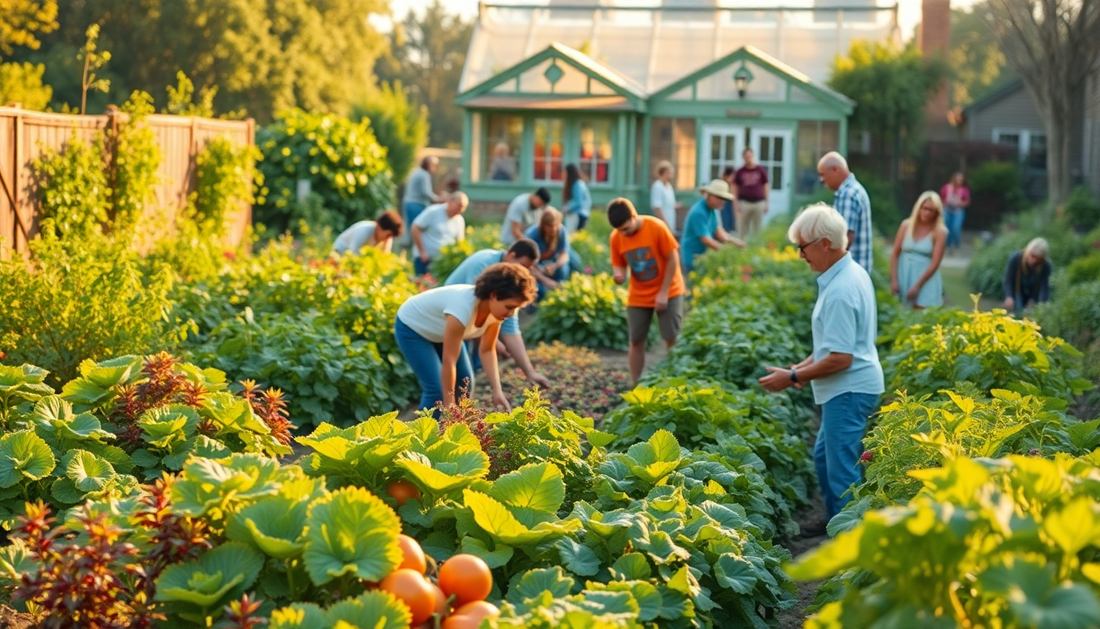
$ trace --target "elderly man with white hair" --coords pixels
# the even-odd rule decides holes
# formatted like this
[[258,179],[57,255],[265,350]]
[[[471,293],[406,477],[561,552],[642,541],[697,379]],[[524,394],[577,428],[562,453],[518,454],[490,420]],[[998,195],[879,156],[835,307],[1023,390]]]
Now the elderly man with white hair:
[[834,199],[834,206],[847,223],[848,248],[854,260],[869,273],[872,269],[873,257],[872,253],[873,239],[871,208],[869,197],[865,189],[851,172],[845,158],[835,151],[824,155],[819,162],[818,170],[822,183],[835,192]]
[[775,392],[810,382],[816,403],[821,406],[822,420],[814,450],[814,460],[829,519],[835,516],[850,499],[844,494],[852,484],[860,481],[859,459],[862,451],[861,443],[869,417],[876,409],[880,395],[884,392],[884,379],[876,348],[877,309],[874,290],[868,273],[856,263],[847,248],[848,224],[834,208],[819,203],[803,209],[789,228],[788,237],[812,269],[820,274],[818,280],[819,292],[812,316],[813,353],[804,360],[788,368],[766,367],[770,374],[758,380],[765,389]]

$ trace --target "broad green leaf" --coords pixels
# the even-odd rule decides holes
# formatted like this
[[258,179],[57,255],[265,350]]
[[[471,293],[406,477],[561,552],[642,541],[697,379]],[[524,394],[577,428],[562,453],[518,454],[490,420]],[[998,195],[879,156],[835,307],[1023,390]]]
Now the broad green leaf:
[[579,603],[582,608],[597,614],[619,614],[636,618],[639,613],[639,607],[637,602],[629,591],[597,591],[587,590],[581,593]]
[[31,417],[34,420],[51,425],[55,422],[62,422],[67,421],[73,417],[72,405],[59,395],[51,395],[38,400],[34,405]]
[[297,603],[274,611],[271,616],[269,629],[332,629],[332,624],[327,618],[324,610],[316,604],[310,603]]
[[618,558],[610,568],[612,574],[616,579],[623,580],[648,580],[652,575],[652,571],[648,561],[643,554],[635,552],[630,552],[624,554]]
[[565,575],[560,567],[551,568],[530,570],[524,574],[517,581],[513,581],[508,590],[507,600],[512,603],[518,605],[529,599],[532,599],[548,591],[554,598],[562,598],[568,595],[576,582],[571,578]]
[[229,539],[252,543],[267,555],[277,559],[284,560],[299,555],[304,547],[302,537],[306,524],[309,503],[282,494],[275,496],[266,496],[247,506],[231,516],[225,533]]
[[467,486],[475,480],[483,477],[488,473],[489,463],[487,455],[478,448],[461,448],[452,444],[441,443],[428,454],[408,452],[397,459],[397,466],[405,470],[416,479],[418,485],[435,494],[444,494]]
[[681,458],[680,447],[674,436],[666,430],[660,429],[647,442],[637,443],[629,448],[626,455],[630,471],[636,476],[649,483],[655,484],[672,472],[679,466]]
[[101,490],[111,478],[115,476],[115,470],[108,461],[83,450],[77,450],[69,460],[66,467],[66,476],[73,481],[75,488],[82,492],[89,492]]
[[1094,497],[1079,496],[1059,511],[1049,514],[1043,522],[1042,528],[1068,556],[1073,556],[1086,547],[1092,545],[1100,545],[1100,510]]
[[142,428],[144,440],[152,446],[165,449],[170,448],[172,443],[185,440],[196,432],[200,419],[198,412],[193,408],[181,405],[169,405],[151,409],[142,414],[137,423]]
[[87,492],[78,490],[72,480],[67,477],[61,477],[54,480],[51,486],[51,494],[58,502],[68,505],[74,505],[83,501]]
[[177,512],[194,517],[201,516],[212,510],[224,510],[230,503],[251,501],[265,495],[278,493],[281,481],[292,478],[291,467],[281,471],[277,461],[255,454],[235,454],[229,458],[216,460],[210,459],[192,458],[184,467],[180,479],[172,485],[171,492],[173,507]]
[[499,568],[507,564],[514,554],[514,549],[509,546],[501,544],[497,545],[496,550],[490,551],[486,545],[480,540],[476,538],[465,536],[461,542],[461,552],[474,555],[482,558],[491,569]]
[[31,480],[38,480],[50,474],[56,465],[56,460],[48,445],[42,438],[30,431],[21,431],[7,434],[0,438],[0,488],[12,487],[26,479]]
[[511,546],[521,546],[537,544],[551,537],[565,533],[575,527],[579,527],[580,523],[575,521],[567,526],[558,523],[542,522],[531,528],[521,523],[513,513],[504,505],[486,495],[476,491],[464,490],[464,500],[467,507],[471,509],[477,524],[496,541]]
[[412,618],[407,606],[388,592],[378,590],[367,592],[353,599],[347,599],[335,604],[326,611],[326,619],[332,623],[334,628],[346,627],[348,629],[404,629],[409,626]]
[[1010,595],[1008,601],[1009,607],[1015,614],[1020,626],[1041,629],[1089,629],[1100,626],[1100,603],[1095,593],[1084,585],[1067,583],[1051,588],[1038,597],[1030,596],[1023,597]]
[[592,576],[597,574],[601,565],[600,560],[592,549],[577,542],[573,539],[568,537],[563,537],[556,544],[563,565],[572,573],[581,576]]
[[156,580],[156,600],[166,602],[175,601],[193,604],[208,609],[237,598],[252,586],[264,564],[264,558],[258,551],[241,542],[228,542],[206,552],[194,561],[168,566]]
[[128,381],[132,375],[140,372],[142,360],[140,356],[123,356],[96,363],[88,359],[82,362],[79,367],[82,377],[99,387],[107,389]]
[[607,446],[614,442],[617,437],[616,435],[593,429],[584,430],[584,433],[590,445],[595,448],[602,448]]
[[715,577],[720,585],[742,595],[747,595],[754,589],[758,581],[753,565],[740,557],[731,554],[722,554],[714,564]]
[[614,592],[629,592],[638,606],[638,620],[644,622],[654,622],[659,616],[662,609],[662,597],[655,586],[643,581],[634,580],[623,582],[615,581],[605,584],[590,581],[586,585],[587,590],[599,591],[604,590]]
[[90,406],[95,406],[113,394],[108,389],[97,385],[86,378],[78,378],[68,382],[63,386],[61,395],[69,402],[84,404]]
[[638,550],[645,552],[657,565],[667,564],[691,559],[690,551],[674,543],[670,535],[663,531],[653,531],[646,536],[634,540],[634,547]]
[[819,580],[832,576],[857,565],[864,528],[860,526],[848,531],[840,533],[837,537],[814,550],[798,558],[795,562],[784,567],[787,574],[796,580],[803,581]]
[[560,470],[552,463],[526,464],[517,470],[499,477],[494,483],[490,496],[504,503],[516,507],[524,507],[548,513],[555,513],[560,507],[565,495],[565,484]]
[[399,518],[383,501],[363,488],[347,487],[314,501],[309,510],[305,538],[304,562],[314,584],[320,586],[345,574],[350,574],[361,580],[380,581],[400,563],[402,555],[397,540],[401,527]]

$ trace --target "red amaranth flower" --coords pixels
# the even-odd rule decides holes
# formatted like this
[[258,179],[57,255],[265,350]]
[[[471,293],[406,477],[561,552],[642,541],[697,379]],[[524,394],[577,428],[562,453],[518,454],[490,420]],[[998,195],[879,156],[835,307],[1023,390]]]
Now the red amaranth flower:
[[227,259],[231,261],[236,261],[237,257],[235,253],[231,251],[224,251],[223,255]]
[[873,455],[874,455],[873,451],[868,450],[863,453],[860,458],[860,462],[869,462],[873,459]]

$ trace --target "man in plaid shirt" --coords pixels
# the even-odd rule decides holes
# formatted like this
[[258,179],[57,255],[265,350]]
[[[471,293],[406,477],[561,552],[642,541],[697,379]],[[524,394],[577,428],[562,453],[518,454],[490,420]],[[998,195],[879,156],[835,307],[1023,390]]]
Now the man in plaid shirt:
[[865,189],[850,171],[845,158],[836,152],[829,152],[820,159],[818,169],[822,182],[829,188],[835,191],[834,206],[847,222],[849,250],[853,259],[869,273],[872,269],[872,247],[873,243],[870,201]]

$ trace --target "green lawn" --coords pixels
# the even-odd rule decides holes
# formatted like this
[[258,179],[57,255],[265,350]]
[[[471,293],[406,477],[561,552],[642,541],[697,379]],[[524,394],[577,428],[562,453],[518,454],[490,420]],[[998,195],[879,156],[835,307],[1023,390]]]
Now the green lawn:
[[[943,279],[945,298],[945,305],[955,306],[969,311],[974,305],[971,296],[971,289],[966,279],[966,270],[961,268],[947,268],[941,267],[940,271]],[[1000,301],[986,297],[982,297],[979,304],[980,308],[985,311],[998,307],[1003,307]]]

